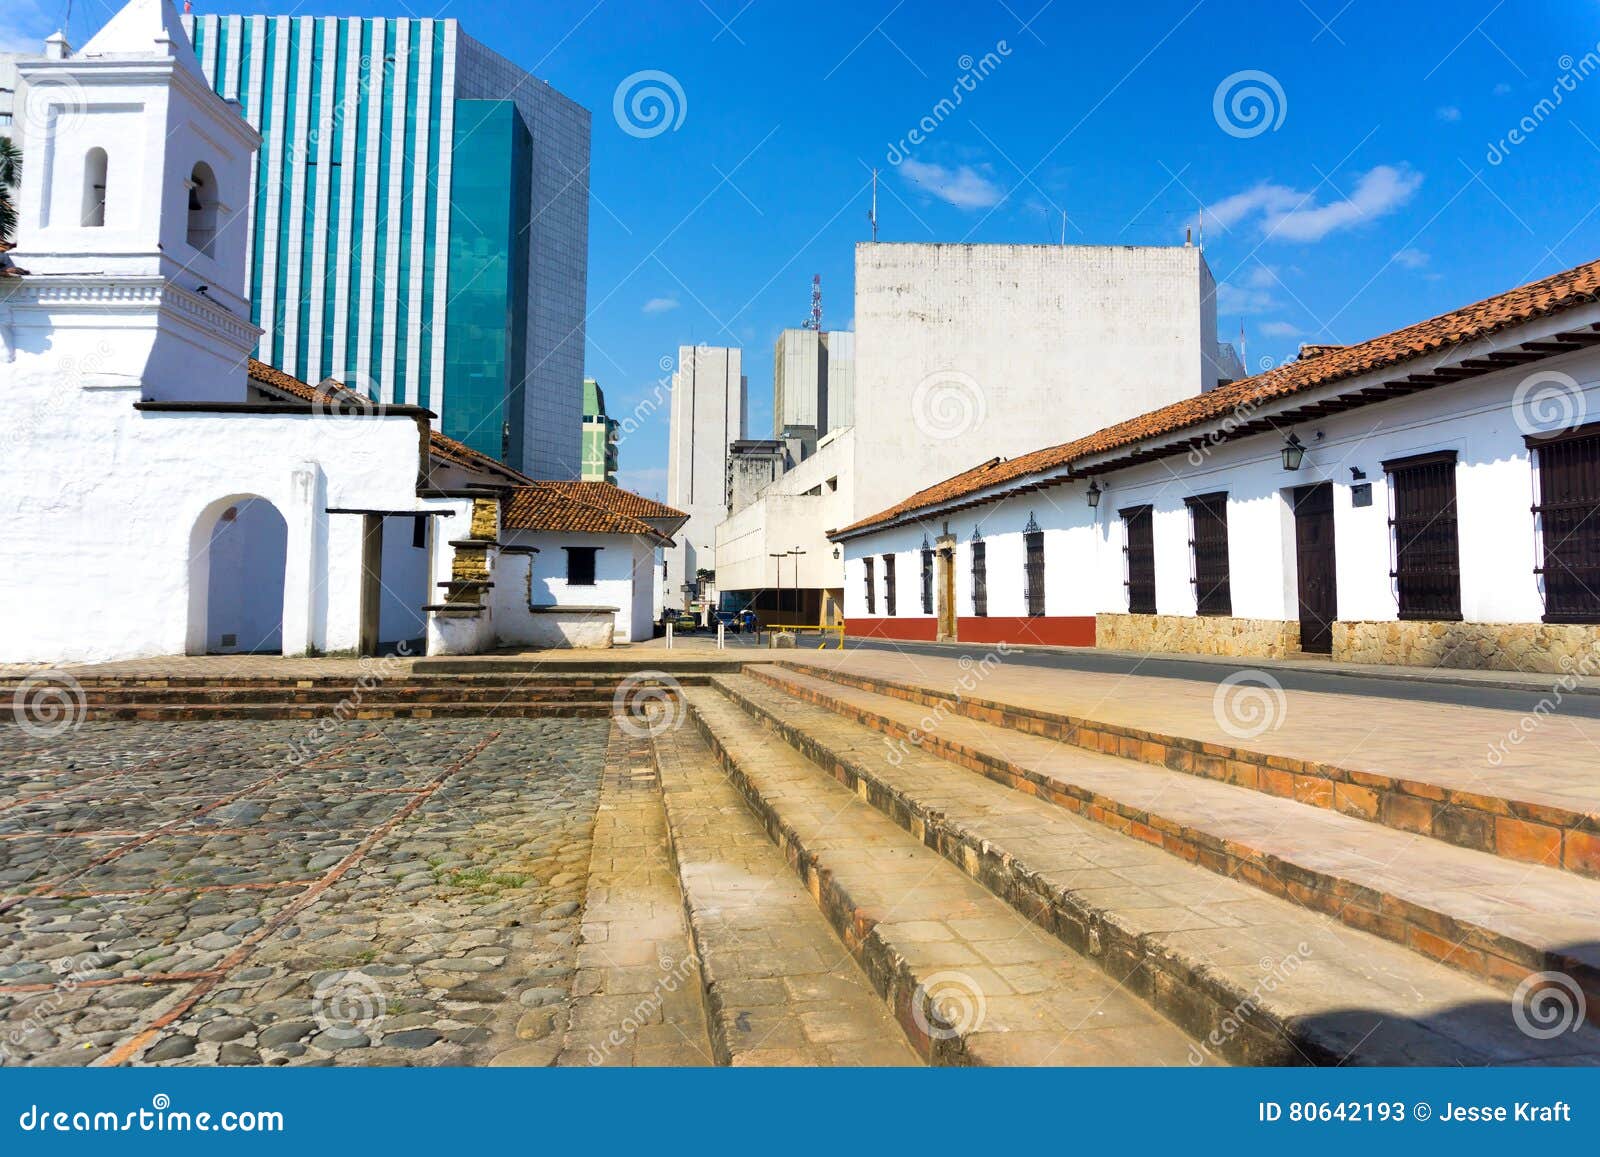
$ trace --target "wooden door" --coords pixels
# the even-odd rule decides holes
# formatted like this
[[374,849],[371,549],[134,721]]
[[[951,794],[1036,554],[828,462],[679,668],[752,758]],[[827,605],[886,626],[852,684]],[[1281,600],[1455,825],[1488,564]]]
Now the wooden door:
[[1294,490],[1294,501],[1301,650],[1311,653],[1332,654],[1332,625],[1337,616],[1336,566],[1332,484],[1323,483]]

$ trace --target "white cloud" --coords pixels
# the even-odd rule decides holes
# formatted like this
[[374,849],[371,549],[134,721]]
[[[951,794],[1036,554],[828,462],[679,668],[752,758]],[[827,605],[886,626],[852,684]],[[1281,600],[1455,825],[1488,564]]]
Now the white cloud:
[[654,297],[645,302],[641,311],[648,314],[664,313],[679,308],[680,303],[677,299],[670,297]]
[[1504,82],[1500,82],[1495,85],[1492,91],[1494,95],[1501,96],[1509,94],[1512,90],[1512,86]]
[[1410,200],[1423,181],[1423,176],[1406,166],[1379,165],[1358,177],[1351,196],[1320,203],[1315,192],[1302,192],[1285,185],[1262,181],[1205,209],[1207,217],[1225,229],[1254,219],[1264,235],[1286,240],[1313,242],[1341,229],[1351,228],[1389,214]]
[[1441,106],[1436,111],[1436,115],[1439,120],[1447,122],[1455,122],[1461,119],[1461,110],[1455,106]]
[[908,158],[898,166],[906,178],[925,192],[958,208],[968,210],[986,208],[997,204],[1005,195],[997,184],[970,165],[961,165],[951,169],[937,164],[920,162]]
[[1290,323],[1274,321],[1261,324],[1258,331],[1265,337],[1292,338],[1303,336],[1306,331]]
[[1428,254],[1415,248],[1408,247],[1400,250],[1394,254],[1393,259],[1396,264],[1408,269],[1419,269],[1427,265],[1430,259]]
[[1225,315],[1260,314],[1278,309],[1279,303],[1271,291],[1280,284],[1275,269],[1261,262],[1256,262],[1247,269],[1236,270],[1227,281],[1218,285],[1217,298],[1218,313]]

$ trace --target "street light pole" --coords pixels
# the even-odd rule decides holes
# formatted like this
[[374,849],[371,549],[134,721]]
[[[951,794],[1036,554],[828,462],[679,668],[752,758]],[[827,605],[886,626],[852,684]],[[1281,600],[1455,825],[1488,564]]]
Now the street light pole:
[[798,605],[799,600],[798,593],[798,571],[799,557],[809,552],[799,549],[797,546],[792,548],[786,553],[794,557],[794,567],[795,579],[794,588],[796,592],[796,612],[798,617],[800,609]]
[[781,618],[783,612],[782,603],[782,587],[781,564],[787,552],[769,552],[769,557],[776,559],[777,583],[777,616]]

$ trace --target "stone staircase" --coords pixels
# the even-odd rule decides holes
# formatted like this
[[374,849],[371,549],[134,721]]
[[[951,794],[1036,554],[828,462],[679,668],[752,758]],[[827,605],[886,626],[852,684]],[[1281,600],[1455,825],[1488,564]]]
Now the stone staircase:
[[[690,925],[699,941],[710,912],[726,919],[742,874],[771,889],[776,852],[923,1060],[941,1064],[1475,1064],[1600,1063],[1600,1029],[1573,1018],[1569,1031],[1542,1032],[1552,996],[1600,1010],[1600,882],[1560,868],[1535,865],[1322,806],[1320,800],[1272,794],[1239,770],[1232,781],[1168,763],[1171,750],[1089,738],[1094,726],[1077,720],[1076,741],[1063,741],[1062,724],[974,703],[953,704],[930,690],[815,669],[756,664],[683,691],[693,725],[656,738],[674,847],[727,823],[755,821],[768,837],[761,871],[734,872],[726,852],[680,868]],[[675,781],[698,800],[692,814],[672,804]],[[710,892],[696,886],[695,873],[733,873]],[[742,1008],[737,971],[725,1005],[736,1023]],[[779,926],[799,922],[790,893]],[[759,922],[762,905],[744,904],[742,920]],[[739,854],[758,855],[746,829]],[[786,983],[782,955],[766,962]],[[1511,807],[1485,797],[1479,810]],[[712,1007],[720,980],[707,977]]]
[[[679,686],[705,680],[693,672],[674,677],[658,671],[637,672],[637,668],[595,671],[571,669],[555,673],[508,673],[453,675],[408,673],[305,677],[103,676],[78,679],[83,720],[166,721],[181,722],[226,719],[313,719],[334,716],[350,719],[549,716],[606,717],[613,713],[617,696],[659,690],[671,697]],[[18,718],[20,679],[0,679],[0,722]]]

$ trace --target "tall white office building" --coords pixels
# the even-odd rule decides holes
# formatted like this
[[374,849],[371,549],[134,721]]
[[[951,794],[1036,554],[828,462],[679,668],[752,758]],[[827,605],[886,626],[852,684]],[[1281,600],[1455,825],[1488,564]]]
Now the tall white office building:
[[673,377],[670,420],[667,503],[690,516],[676,537],[675,545],[666,551],[663,596],[667,606],[687,606],[696,598],[715,599],[715,582],[698,583],[698,571],[714,570],[716,526],[725,518],[729,444],[746,438],[747,380],[742,373],[742,354],[736,347],[680,346],[677,369]]

